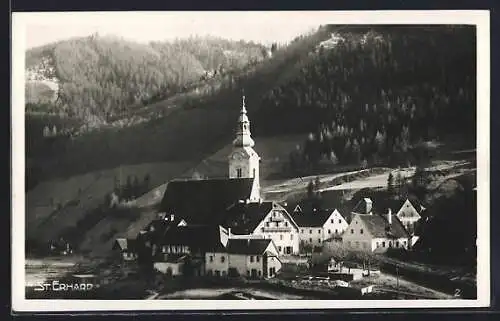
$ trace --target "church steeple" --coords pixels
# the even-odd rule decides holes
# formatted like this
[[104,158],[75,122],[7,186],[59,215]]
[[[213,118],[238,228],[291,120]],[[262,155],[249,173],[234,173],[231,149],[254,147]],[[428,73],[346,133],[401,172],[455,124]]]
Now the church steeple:
[[260,157],[253,148],[255,144],[250,132],[250,122],[248,118],[245,102],[245,97],[243,94],[242,99],[242,103],[236,131],[236,137],[233,142],[233,149],[231,153],[228,157],[229,163],[229,178],[253,178],[253,183],[251,195],[249,199],[252,203],[260,200],[260,180],[259,169]]
[[232,144],[236,147],[253,147],[255,144],[251,137],[250,126],[250,122],[248,118],[247,113],[245,102],[245,97],[243,94],[242,99],[242,105],[238,122],[236,133],[236,137]]

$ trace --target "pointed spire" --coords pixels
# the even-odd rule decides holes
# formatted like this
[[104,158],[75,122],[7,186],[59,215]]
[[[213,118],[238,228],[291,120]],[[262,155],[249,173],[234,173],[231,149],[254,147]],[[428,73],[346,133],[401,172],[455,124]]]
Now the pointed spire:
[[254,142],[251,137],[250,128],[250,122],[247,115],[245,95],[243,93],[242,98],[242,104],[240,114],[238,121],[238,126],[236,132],[236,139],[232,142],[236,146],[245,146],[254,147]]
[[242,99],[242,106],[241,113],[247,114],[245,113],[247,113],[245,101],[245,96],[243,92]]

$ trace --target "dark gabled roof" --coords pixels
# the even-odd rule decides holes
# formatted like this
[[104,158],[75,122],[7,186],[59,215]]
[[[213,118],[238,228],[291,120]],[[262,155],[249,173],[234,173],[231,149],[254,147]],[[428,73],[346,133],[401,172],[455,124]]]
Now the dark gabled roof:
[[334,210],[311,210],[313,211],[301,212],[297,212],[290,214],[299,227],[322,227],[328,218]]
[[173,222],[169,216],[162,219],[156,219],[150,222],[145,229],[147,233],[147,238],[154,243],[158,243],[163,237],[171,228],[175,228],[179,224],[182,219],[175,216]]
[[[298,202],[287,203],[286,208],[294,220],[297,216],[299,220],[295,222],[300,226],[306,226],[304,220],[303,222],[299,216],[300,213],[314,213],[314,209],[318,210],[321,212],[325,211],[330,215],[336,209],[342,217],[349,223],[350,221],[351,211],[346,206],[338,204],[340,202],[331,202],[333,206],[328,206],[327,207],[328,203],[322,202],[323,200],[321,198],[321,206],[313,206],[320,204],[311,203],[311,201],[306,200],[302,200]],[[294,211],[295,207],[299,205],[301,212]],[[316,226],[314,225],[306,225],[309,226]],[[325,216],[325,221],[327,218]]]
[[203,225],[189,225],[187,226],[183,226],[170,228],[162,237],[157,244],[160,246],[167,245],[176,245],[189,246],[192,251],[206,251],[218,249],[222,247],[221,238],[221,231],[219,225],[213,225],[209,226]]
[[255,255],[259,255],[263,254],[269,245],[273,241],[269,239],[229,239],[226,249],[226,252],[232,254]]
[[172,181],[168,183],[165,193],[160,206],[160,211],[165,212],[167,215],[174,214],[185,219],[188,224],[219,224],[222,218],[226,209],[231,205],[240,200],[245,200],[249,198],[252,190],[253,178],[241,178],[237,179],[220,179],[200,180]]
[[354,214],[362,220],[366,227],[374,238],[382,238],[386,237],[393,238],[400,238],[409,237],[407,232],[398,218],[394,215],[392,215],[392,223],[390,226],[386,218],[380,215],[376,214],[368,215],[370,214]]
[[117,238],[113,244],[112,250],[116,250],[118,249],[123,252],[125,251],[130,252],[135,252],[137,248],[137,243],[135,239]]
[[263,202],[261,203],[238,203],[230,207],[226,212],[226,216],[222,225],[227,228],[231,228],[231,232],[235,234],[249,234],[253,232],[258,225],[273,208],[273,202]]

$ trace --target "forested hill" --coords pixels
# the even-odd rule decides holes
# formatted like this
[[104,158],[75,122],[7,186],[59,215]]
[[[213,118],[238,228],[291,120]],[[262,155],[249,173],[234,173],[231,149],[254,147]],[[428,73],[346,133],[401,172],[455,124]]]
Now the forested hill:
[[194,84],[222,74],[235,71],[251,63],[255,63],[268,56],[268,48],[252,42],[232,41],[210,37],[197,37],[169,42],[156,42],[148,44],[136,43],[115,37],[94,35],[87,37],[70,39],[30,50],[26,53],[26,76],[27,80],[26,93],[28,112],[55,113],[87,122],[104,123],[121,115],[186,90]]
[[[74,122],[75,117],[69,119],[58,116],[50,117],[46,115],[28,114],[26,120],[26,153],[31,162],[27,162],[27,178],[31,183],[26,185],[33,186],[38,182],[59,177],[69,177],[98,170],[111,169],[124,165],[158,162],[198,162],[226,145],[233,137],[235,124],[241,105],[241,96],[243,90],[247,98],[247,106],[254,125],[259,122],[260,102],[262,95],[271,88],[293,76],[299,66],[318,43],[330,37],[328,28],[320,28],[315,32],[305,35],[299,35],[287,45],[271,46],[270,52],[260,52],[267,57],[255,63],[250,62],[246,67],[219,76],[220,72],[203,86],[191,89],[132,112],[129,117],[132,121],[122,126],[104,126],[98,130],[83,131],[81,135],[70,135],[60,134],[61,129],[71,122],[71,126],[77,126],[82,123]],[[246,52],[235,49],[231,52],[223,52],[228,58],[227,63],[232,66],[245,61],[235,56],[235,52]],[[213,59],[204,61],[200,57],[199,61],[203,68],[218,65],[219,61]],[[205,55],[197,45],[191,47],[192,57]],[[148,121],[134,122],[134,117],[146,114]],[[152,50],[160,53],[159,44],[151,44]],[[238,42],[233,46],[251,46],[260,46]],[[89,96],[82,95],[74,98],[79,100]],[[181,47],[190,40],[178,42]]]
[[[293,166],[313,165],[322,160],[337,163],[374,163],[389,159],[395,162],[412,160],[405,155],[411,147],[430,140],[442,141],[451,135],[461,135],[455,140],[475,147],[476,119],[476,42],[474,27],[428,26],[377,26],[373,27],[352,27],[340,28],[332,34],[330,39],[321,43],[306,64],[296,72],[294,77],[268,91],[262,101],[262,121],[269,120],[267,124],[260,122],[262,133],[272,134],[288,132],[304,132],[310,135],[303,145],[303,150],[291,155]],[[274,123],[275,117],[279,117],[281,125]]]

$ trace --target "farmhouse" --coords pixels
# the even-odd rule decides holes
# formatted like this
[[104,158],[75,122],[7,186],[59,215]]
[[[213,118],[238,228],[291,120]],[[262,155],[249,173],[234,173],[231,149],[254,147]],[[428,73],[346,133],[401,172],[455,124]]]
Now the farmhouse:
[[117,239],[116,239],[113,245],[112,250],[116,253],[118,253],[123,260],[128,261],[132,261],[136,259],[137,259],[137,254],[136,241],[135,239],[119,238]]
[[301,248],[308,247],[312,249],[319,247],[322,247],[324,241],[331,238],[340,236],[346,229],[348,225],[346,220],[337,209],[331,210],[328,209],[324,210],[314,208],[307,212],[300,210],[294,211],[292,217],[299,227],[299,235]]
[[299,253],[299,230],[297,225],[287,211],[282,206],[275,202],[261,202],[257,203],[240,203],[234,206],[227,211],[227,218],[223,226],[227,228],[232,239],[239,238],[252,238],[271,239],[276,246],[279,255],[290,255]]
[[272,240],[268,239],[255,239],[250,238],[246,239],[229,239],[226,248],[217,250],[211,252],[207,252],[205,260],[206,264],[206,271],[207,275],[224,276],[245,276],[251,278],[265,278],[274,277],[281,268],[281,261],[279,260],[277,248]]
[[181,226],[142,234],[142,244],[144,244],[144,255],[150,255],[153,266],[156,270],[172,275],[193,275],[195,276],[204,274],[204,261],[205,253],[222,247],[227,244],[227,233],[218,226]]
[[371,252],[384,252],[391,248],[409,248],[410,236],[402,224],[396,216],[392,214],[390,208],[386,217],[376,214],[371,211],[367,214],[352,213],[352,219],[343,236],[343,245],[350,249],[355,250]]
[[419,203],[417,208],[412,204],[417,202],[413,202],[408,199],[406,199],[400,207],[395,216],[399,219],[410,235],[414,234],[418,223],[421,218],[421,213],[426,209]]

